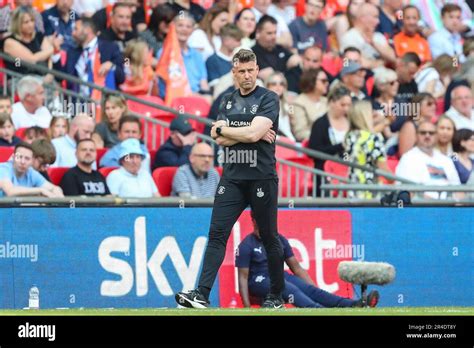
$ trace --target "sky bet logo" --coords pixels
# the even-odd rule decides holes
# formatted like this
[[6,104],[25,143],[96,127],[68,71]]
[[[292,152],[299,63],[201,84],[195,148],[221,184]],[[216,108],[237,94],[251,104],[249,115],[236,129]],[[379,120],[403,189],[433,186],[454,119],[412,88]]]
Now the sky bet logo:
[[[119,280],[105,280],[101,283],[100,292],[102,296],[118,297],[129,294],[135,283],[136,287],[136,295],[140,297],[147,295],[149,288],[149,272],[159,292],[164,296],[171,296],[177,291],[191,289],[195,287],[199,269],[205,249],[207,238],[201,236],[195,240],[189,262],[186,262],[175,238],[171,236],[164,237],[157,245],[149,258],[147,254],[146,221],[144,217],[139,217],[135,220],[134,233],[134,260],[130,257],[131,243],[130,237],[114,236],[106,238],[99,246],[98,255],[100,265],[107,271],[121,277]],[[169,257],[177,274],[183,285],[182,289],[172,289],[161,264]],[[121,252],[123,256],[119,256]]]

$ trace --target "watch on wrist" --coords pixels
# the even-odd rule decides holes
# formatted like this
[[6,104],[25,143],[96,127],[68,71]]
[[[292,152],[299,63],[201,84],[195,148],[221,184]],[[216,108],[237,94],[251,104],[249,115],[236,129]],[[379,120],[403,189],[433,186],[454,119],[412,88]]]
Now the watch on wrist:
[[216,130],[216,134],[220,136],[221,136],[222,127],[217,127]]

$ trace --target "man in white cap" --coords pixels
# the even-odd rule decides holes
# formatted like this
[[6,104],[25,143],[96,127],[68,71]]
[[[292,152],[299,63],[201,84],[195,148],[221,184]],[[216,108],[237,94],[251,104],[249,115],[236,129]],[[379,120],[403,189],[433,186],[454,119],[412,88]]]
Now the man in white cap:
[[151,175],[147,170],[141,169],[143,159],[145,158],[145,153],[141,147],[138,139],[131,138],[123,141],[120,145],[120,151],[119,158],[120,168],[110,173],[106,181],[111,193],[120,197],[129,198],[142,198],[161,197]]

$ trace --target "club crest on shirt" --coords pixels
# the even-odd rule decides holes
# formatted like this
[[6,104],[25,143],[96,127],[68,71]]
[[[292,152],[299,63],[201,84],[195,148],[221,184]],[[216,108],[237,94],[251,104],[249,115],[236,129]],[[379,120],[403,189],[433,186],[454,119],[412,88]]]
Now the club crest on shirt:
[[257,191],[256,195],[258,196],[256,197],[262,198],[264,196],[264,192],[263,192],[262,188],[258,188]]
[[224,194],[225,190],[225,187],[224,186],[220,186],[218,189],[218,194],[220,195]]
[[227,102],[226,109],[228,110],[232,108],[232,102],[230,100]]
[[256,114],[258,107],[259,106],[255,104],[253,105],[252,106],[250,111],[252,114]]

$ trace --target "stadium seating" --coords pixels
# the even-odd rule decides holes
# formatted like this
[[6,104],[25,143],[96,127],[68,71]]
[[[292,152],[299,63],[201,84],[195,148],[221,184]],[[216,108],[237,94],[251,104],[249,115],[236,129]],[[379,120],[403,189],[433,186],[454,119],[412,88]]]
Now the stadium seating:
[[[324,164],[324,171],[331,174],[337,175],[343,177],[348,178],[349,174],[349,167],[345,165],[336,162],[330,161],[326,161]],[[329,182],[332,184],[338,184],[339,180],[333,178],[329,178]],[[331,192],[332,197],[336,197],[338,196],[338,192],[339,191],[335,190]],[[344,192],[344,197],[346,194],[346,192]]]
[[[207,117],[209,113],[211,107],[207,101],[203,98],[199,97],[180,97],[172,100],[171,107],[178,110],[181,113],[187,113],[198,116],[203,117]],[[204,124],[190,119],[189,121],[195,130],[200,133],[203,133],[205,126]]]
[[99,164],[101,159],[109,149],[107,148],[97,148],[97,155],[96,159],[97,167],[99,167]]
[[[163,111],[153,107],[141,104],[141,103],[130,100],[128,100],[127,103],[129,110],[144,116],[148,115],[151,117],[156,117],[163,113]],[[162,99],[158,97],[154,96],[142,95],[137,95],[136,97],[142,100],[152,102],[161,105],[165,105]]]
[[70,168],[68,167],[51,167],[49,168],[48,169],[48,174],[50,178],[51,183],[52,183],[55,185],[59,185],[64,175]]
[[0,162],[7,162],[13,154],[14,150],[14,147],[0,147]]
[[29,128],[27,127],[23,127],[25,128],[20,128],[16,130],[15,135],[21,139],[24,140],[26,131]]
[[[279,177],[279,191],[282,197],[304,197],[306,193],[310,196],[313,186],[313,175],[305,170],[299,169],[285,165],[277,161],[276,171]],[[299,158],[292,158],[291,161],[298,164],[312,168],[314,167],[314,163],[312,159],[305,157]],[[306,181],[307,192],[305,192],[305,183]]]
[[172,188],[172,184],[173,178],[178,168],[179,167],[161,167],[154,170],[152,175],[155,183],[161,196],[165,197],[170,196]]
[[[276,145],[275,154],[276,158],[281,159],[287,159],[299,157],[299,153],[296,151],[282,146]],[[282,136],[279,136],[277,140],[288,144],[295,145],[296,145],[296,143],[290,139],[286,137]]]
[[119,168],[120,167],[103,167],[98,170],[105,178],[113,171]]
[[[149,150],[154,151],[158,150],[162,143],[164,143],[168,138],[170,133],[170,129],[166,127],[141,119],[142,129],[142,134],[143,132],[142,138],[146,146]],[[145,133],[145,127],[147,130]],[[174,114],[172,117],[175,118]]]

